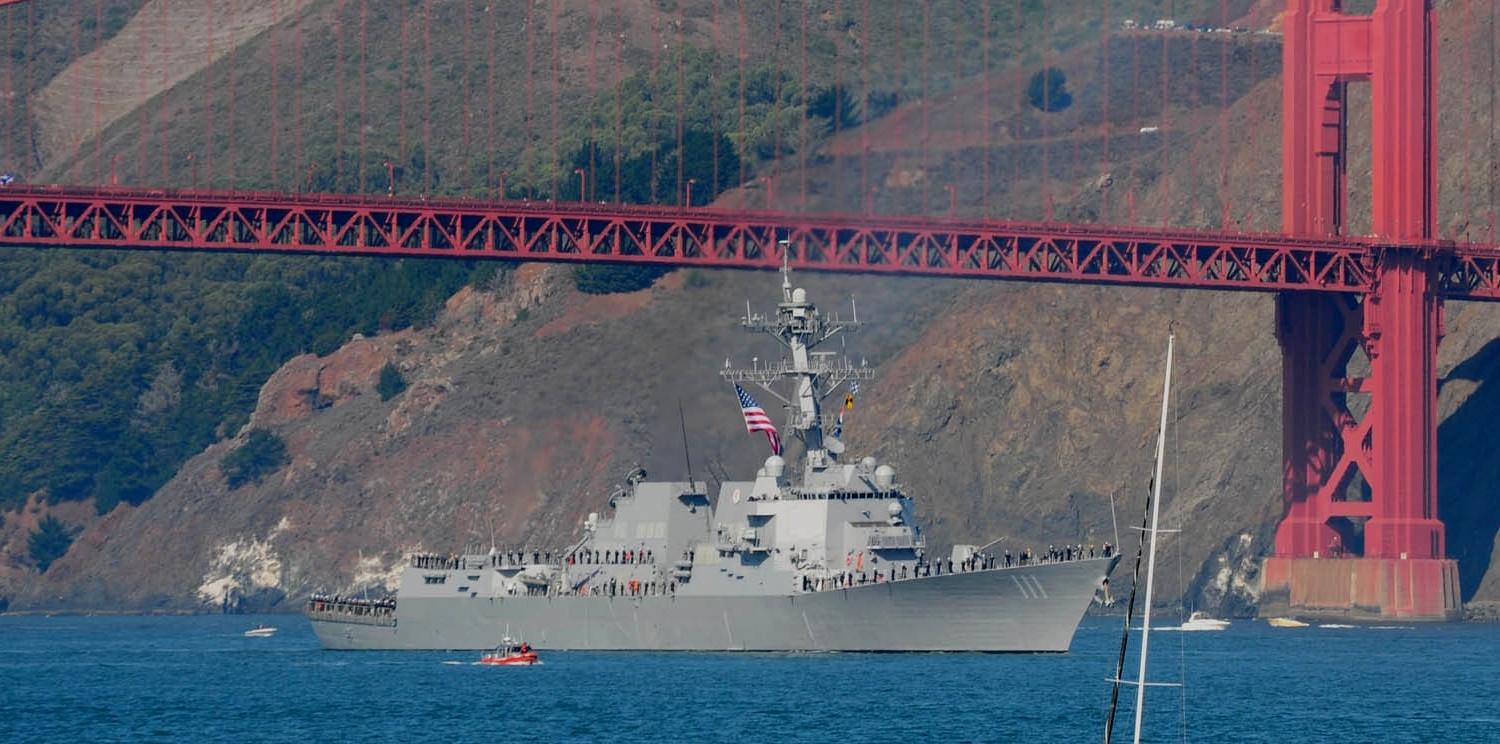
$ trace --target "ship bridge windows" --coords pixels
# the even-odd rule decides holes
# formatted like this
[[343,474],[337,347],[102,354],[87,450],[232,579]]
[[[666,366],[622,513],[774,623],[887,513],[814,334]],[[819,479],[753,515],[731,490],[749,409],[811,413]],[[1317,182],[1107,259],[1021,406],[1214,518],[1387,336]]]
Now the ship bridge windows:
[[447,578],[446,574],[439,574],[435,575],[429,574],[424,574],[423,577],[424,583],[429,585],[444,584]]

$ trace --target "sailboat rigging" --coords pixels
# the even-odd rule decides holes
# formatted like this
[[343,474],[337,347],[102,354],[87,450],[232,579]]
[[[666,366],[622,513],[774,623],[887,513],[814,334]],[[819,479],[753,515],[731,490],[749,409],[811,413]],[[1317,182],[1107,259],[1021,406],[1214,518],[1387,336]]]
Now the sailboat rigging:
[[[1138,548],[1131,594],[1128,602],[1124,628],[1113,683],[1111,699],[1104,735],[1104,744],[1110,744],[1120,686],[1133,685],[1136,689],[1133,743],[1140,744],[1145,688],[1149,686],[1176,686],[1170,683],[1151,683],[1147,681],[1147,665],[1158,525],[1171,386],[1175,334],[1169,334],[1167,349],[1162,403],[1153,477],[1151,482],[1149,504],[1143,519],[1141,544]],[[1123,680],[1123,668],[1127,653],[1129,633],[1135,602],[1135,587],[1139,585],[1142,550],[1146,553],[1146,567],[1139,655],[1139,669],[1135,680]]]

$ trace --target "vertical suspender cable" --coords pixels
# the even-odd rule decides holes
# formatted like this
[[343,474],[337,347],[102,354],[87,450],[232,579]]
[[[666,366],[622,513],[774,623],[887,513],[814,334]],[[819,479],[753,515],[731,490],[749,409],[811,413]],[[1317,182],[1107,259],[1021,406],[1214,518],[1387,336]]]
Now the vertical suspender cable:
[[[719,166],[719,152],[723,131],[723,119],[716,108],[708,112],[709,120],[707,124],[711,137],[711,156],[712,160],[708,196],[704,201],[708,204],[723,188]],[[712,33],[710,63],[711,64],[710,79],[716,82],[720,79],[720,53],[719,0],[713,0],[711,8],[711,25]]]
[[1043,74],[1047,79],[1043,89],[1043,115],[1041,119],[1041,193],[1044,200],[1045,219],[1050,222],[1053,218],[1052,207],[1050,156],[1050,117],[1045,114],[1050,113],[1053,103],[1051,99],[1052,86],[1050,80],[1051,73],[1050,69],[1052,52],[1051,45],[1051,31],[1052,15],[1050,11],[1050,0],[1044,0],[1042,7],[1042,59]]
[[[922,0],[922,27],[920,74],[920,117],[921,129],[919,137],[919,162],[924,170],[929,167],[928,157],[929,153],[928,149],[930,134],[930,112],[932,107],[931,92],[929,87],[930,75],[930,46],[931,0]],[[920,214],[929,215],[932,209],[930,179],[923,179]]]
[[[148,182],[147,174],[148,164],[149,106],[142,104],[139,108],[139,135],[138,139],[135,178],[136,185],[142,185]],[[148,25],[142,18],[137,31],[139,49],[145,49],[149,48],[147,37]],[[144,74],[136,77],[138,98],[143,101],[147,100]]]
[[[392,160],[398,162],[398,166],[403,166],[410,154],[407,148],[408,94],[408,77],[410,73],[409,64],[407,3],[402,3],[398,14],[399,34],[397,73],[396,83],[400,100],[397,150]],[[394,190],[394,183],[389,183],[394,177],[394,169],[388,170],[388,189]]]
[[[92,136],[94,147],[94,158],[97,174],[96,183],[104,184],[103,127],[102,102],[103,55],[96,53],[103,47],[103,0],[95,0],[95,29],[93,71],[93,80],[94,84],[93,97],[94,102]],[[212,90],[211,80],[206,76],[206,89]],[[13,90],[7,73],[6,89]],[[212,96],[207,99],[210,105],[205,108],[211,112]],[[211,127],[212,118],[210,114],[209,121]]]
[[807,111],[809,88],[807,61],[807,15],[806,2],[799,5],[800,15],[800,31],[799,35],[800,53],[800,90],[798,94],[798,106],[802,114],[799,118],[799,143],[798,147],[799,165],[799,211],[806,212],[808,208],[808,190],[807,151],[809,147],[809,136]]
[[[745,9],[746,2],[739,2],[739,28],[738,51],[739,76],[738,83],[738,131],[742,137],[746,132],[746,105],[747,87],[746,68],[747,46],[749,31]],[[749,151],[741,151],[739,182],[743,184],[749,176],[747,167]],[[764,203],[763,207],[769,207],[769,203]]]
[[1099,177],[1104,180],[1100,183],[1101,216],[1099,221],[1103,224],[1109,224],[1113,222],[1110,210],[1110,194],[1111,178],[1103,175],[1112,172],[1111,150],[1110,85],[1111,41],[1114,35],[1114,30],[1111,26],[1109,8],[1111,0],[1101,2],[1102,18],[1101,22],[1102,38],[1101,55],[1102,59],[1101,100],[1101,158],[1103,166]]
[[[775,62],[775,68],[778,72],[775,76],[775,110],[781,110],[781,77],[780,73],[781,59],[781,0],[771,0],[771,57]],[[781,159],[781,131],[780,120],[771,125],[771,163]]]
[[[25,122],[24,127],[25,134],[22,145],[33,153],[34,166],[39,170],[43,165],[37,145],[35,122],[32,102],[37,85],[31,64],[23,65],[24,75]],[[35,59],[37,43],[37,3],[28,3],[25,5],[27,18],[25,60]]]
[[[1137,30],[1131,34],[1132,81],[1130,91],[1130,97],[1132,101],[1132,124],[1138,126],[1142,119],[1142,99],[1140,81],[1140,61],[1141,47],[1143,35]],[[1126,181],[1130,197],[1129,224],[1134,226],[1136,222],[1135,196],[1138,155],[1132,152]]]
[[[599,30],[601,23],[598,3],[590,3],[589,41],[589,57],[588,94],[589,108],[593,109],[598,98],[597,61],[599,42]],[[595,122],[590,116],[584,119],[589,162],[587,167],[591,174],[599,174],[598,161],[599,142],[594,132]],[[596,187],[595,193],[603,191]]]
[[992,71],[991,66],[991,9],[990,0],[984,0],[982,7],[981,69],[980,76],[982,95],[982,114],[981,118],[982,134],[980,209],[980,216],[984,218],[990,217],[990,201],[989,197],[992,142],[991,137],[993,112],[991,106]]
[[861,97],[864,113],[864,125],[860,127],[861,148],[860,177],[860,192],[857,198],[865,200],[865,214],[873,214],[873,195],[870,180],[871,171],[870,152],[870,125],[874,115],[870,93],[870,81],[869,64],[871,53],[871,38],[869,0],[862,0],[862,12],[860,53],[861,73]]
[[622,187],[622,172],[624,159],[623,146],[623,58],[625,53],[627,25],[621,7],[621,0],[616,0],[616,8],[615,19],[618,24],[616,36],[616,49],[613,80],[615,92],[615,139],[614,164],[614,200],[617,204],[623,202]]
[[343,141],[345,122],[344,38],[343,31],[345,20],[345,0],[335,0],[335,82],[336,118],[334,126],[334,171],[332,175],[333,191],[344,191],[342,180],[344,160]]
[[[1069,149],[1069,169],[1068,174],[1069,188],[1073,195],[1073,200],[1077,201],[1080,197],[1082,190],[1080,184],[1079,171],[1081,166],[1080,161],[1082,157],[1080,150],[1080,143],[1083,138],[1083,129],[1076,126],[1068,129]],[[1076,220],[1076,211],[1070,213],[1065,221],[1072,222]]]
[[431,192],[434,185],[432,178],[432,132],[431,125],[433,116],[432,105],[432,62],[431,29],[431,0],[425,0],[422,6],[423,26],[423,40],[424,48],[421,61],[423,76],[423,100],[420,115],[422,120],[423,156],[422,164],[423,172],[422,194],[426,196]]
[[[269,30],[271,79],[270,102],[271,116],[270,139],[270,183],[272,188],[280,188],[279,173],[279,107],[278,103],[279,63],[279,30],[273,25]],[[272,17],[280,17],[280,0],[272,0]]]
[[683,202],[685,185],[685,167],[687,155],[685,144],[685,92],[686,82],[685,78],[684,35],[685,16],[683,10],[683,0],[679,0],[677,12],[677,41],[676,46],[677,70],[677,114],[676,133],[677,139],[676,180],[674,197],[667,202],[688,206]]
[[[1232,209],[1229,199],[1229,174],[1230,161],[1228,133],[1230,101],[1228,82],[1229,50],[1230,34],[1221,32],[1221,59],[1220,136],[1221,162],[1218,188],[1224,216],[1221,227],[1223,231],[1228,231],[1233,220]],[[1221,0],[1221,17],[1220,28],[1228,28],[1229,24],[1227,0]]]
[[[841,51],[845,38],[836,38],[834,42],[832,97],[833,105],[832,116],[833,120],[832,133],[835,140],[839,138],[842,131],[845,116],[844,103],[848,97],[844,84],[843,69],[845,58]],[[843,202],[843,165],[842,147],[834,148],[832,184],[832,204],[837,212],[849,212]],[[839,0],[834,0],[834,8],[833,17],[842,21],[843,13]]]
[[357,191],[364,192],[368,187],[366,168],[368,138],[367,131],[369,126],[368,107],[368,73],[369,63],[367,42],[369,13],[368,3],[360,2],[359,8],[358,42],[359,46],[358,87],[358,99],[359,113],[357,130],[359,134],[358,155],[356,165]]
[[[4,96],[5,132],[3,146],[0,151],[19,161],[22,150],[16,143],[14,136],[20,129],[16,124],[14,99],[15,95]],[[3,76],[0,81],[6,91],[14,91],[29,98],[29,91],[17,91],[11,54],[5,54],[3,64]],[[14,42],[12,27],[12,20],[16,11],[9,9],[0,9],[0,17],[3,17],[4,31],[3,40],[8,49]]]
[[[1018,121],[1025,112],[1026,101],[1023,57],[1021,53],[1025,46],[1022,39],[1022,30],[1024,26],[1020,3],[1013,3],[1012,8],[1012,34],[1011,55],[1016,60],[1014,64],[1014,93],[1013,114]],[[1012,174],[1009,184],[1010,197],[1009,201],[1010,217],[1015,218],[1017,198],[1016,185],[1021,183],[1023,162],[1027,157],[1028,148],[1021,136],[1021,130],[1019,122],[1012,126],[1010,141],[1012,150]]]
[[[81,131],[75,124],[82,119],[82,95],[75,94],[71,96],[71,119],[75,126],[69,127],[72,139],[70,145],[75,154],[82,146]],[[72,22],[72,58],[76,60],[82,57],[81,45],[82,23],[80,17]]]
[[[1460,153],[1470,153],[1471,133],[1474,106],[1472,79],[1471,42],[1473,24],[1472,11],[1472,3],[1465,3],[1464,10],[1461,59],[1462,95],[1463,101],[1460,132]],[[1462,161],[1461,202],[1460,221],[1454,224],[1468,225],[1472,224],[1471,199],[1472,158],[1464,157]]]
[[[531,145],[537,140],[538,135],[535,129],[535,106],[534,99],[535,77],[535,19],[533,15],[534,3],[528,2],[526,6],[526,15],[524,23],[527,34],[527,42],[526,65],[527,69],[526,82],[525,149],[529,150]],[[555,178],[549,193],[556,196],[557,192],[557,182]],[[530,187],[528,187],[528,197],[530,192]]]
[[[1497,148],[1496,130],[1500,123],[1496,118],[1500,113],[1497,109],[1496,80],[1497,57],[1500,53],[1500,45],[1497,41],[1495,18],[1492,13],[1490,18],[1489,59],[1489,73],[1485,89],[1488,93],[1488,114],[1485,120],[1489,123],[1487,159],[1493,174],[1500,159],[1500,152]],[[1488,194],[1488,227],[1487,242],[1494,244],[1496,240],[1496,213],[1497,209],[1496,186],[1493,178],[1484,178]]]
[[[461,71],[459,94],[462,106],[462,114],[460,124],[460,161],[466,166],[471,153],[470,128],[472,113],[472,97],[470,87],[470,72],[473,68],[472,37],[473,22],[472,15],[472,0],[465,0],[463,5],[462,20],[462,54],[460,64]],[[484,191],[489,188],[486,182]],[[472,174],[464,173],[466,178]]]
[[495,163],[496,157],[495,127],[496,119],[496,63],[497,29],[499,12],[497,8],[487,5],[485,11],[489,27],[489,42],[487,46],[487,95],[486,99],[487,117],[486,147],[487,173],[487,183],[497,183],[497,193],[500,199],[506,199],[504,184],[496,181]]
[[[950,198],[950,212],[956,213],[959,193],[964,194],[965,202],[972,196],[963,188],[971,183],[970,170],[973,164],[964,155],[975,140],[968,135],[971,126],[985,127],[985,111],[982,107],[977,116],[950,114],[958,117],[959,121],[952,136],[954,140],[947,158],[952,176],[949,180]],[[976,80],[981,86],[984,81],[982,71],[977,75],[972,74],[966,64],[978,59],[981,65],[985,56],[984,39],[979,37],[977,49],[962,49],[960,53],[953,55],[954,77],[948,86],[948,101],[955,101],[960,93],[960,86],[967,80]],[[976,29],[970,18],[961,13],[963,3],[954,0],[950,19],[949,34],[956,39],[963,38],[965,32]],[[983,29],[983,22],[977,27]]]
[[[558,114],[561,95],[560,90],[560,55],[559,51],[560,21],[558,4],[553,2],[550,20],[551,48],[552,94],[551,98],[549,138],[552,144],[552,162],[559,165],[561,161],[556,132],[560,132]],[[586,183],[580,182],[579,201],[585,200]]]
[[[204,89],[204,104],[203,109],[205,117],[203,145],[200,152],[190,153],[191,157],[200,158],[204,174],[203,188],[211,188],[213,176],[213,153],[216,149],[214,139],[214,103],[213,92],[215,85],[216,49],[219,29],[216,27],[207,31],[208,39],[206,62],[203,75]],[[206,0],[210,18],[217,18],[216,0]],[[96,127],[96,142],[99,135]]]
[[235,60],[237,45],[235,38],[231,34],[229,41],[225,67],[227,79],[227,90],[228,114],[226,158],[225,162],[226,177],[228,188],[234,189],[236,185],[236,162],[235,153],[236,149],[235,88],[235,78],[237,67]]
[[[1258,80],[1257,73],[1257,53],[1258,45],[1254,43],[1247,44],[1249,59],[1248,67],[1249,71],[1248,80],[1253,81]],[[1249,120],[1259,122],[1264,120],[1260,115],[1257,96],[1249,95],[1250,104]],[[1254,217],[1252,205],[1246,205],[1247,210],[1243,219],[1246,229],[1254,229],[1253,223]]]
[[1169,223],[1171,201],[1170,152],[1168,143],[1172,133],[1169,118],[1170,92],[1170,58],[1171,34],[1163,34],[1161,38],[1161,118],[1160,122],[1161,132],[1159,139],[1161,146],[1161,178],[1160,201],[1162,209],[1161,224],[1164,228]]
[[892,162],[899,162],[907,157],[904,132],[907,98],[907,78],[904,59],[906,35],[900,31],[909,27],[905,15],[911,4],[903,3],[893,11],[895,29],[894,37],[890,43],[894,58],[891,68],[893,73],[892,77],[896,90],[896,106],[893,112],[892,135],[888,142],[892,143],[890,152],[898,153],[898,158]]
[[[293,23],[291,39],[292,49],[291,81],[293,85],[292,92],[292,125],[294,168],[292,175],[300,185],[304,176],[304,166],[309,164],[305,163],[302,142],[303,114],[301,107],[302,90],[304,86],[304,65],[302,53],[303,41],[301,23]],[[311,190],[311,169],[306,170],[308,183],[296,190]]]
[[[160,47],[162,58],[162,90],[165,94],[171,87],[171,78],[170,71],[172,64],[167,58],[173,46],[169,28],[170,22],[168,0],[159,0],[160,24],[159,32],[161,40]],[[170,125],[169,106],[164,95],[157,98],[157,104],[160,110],[160,124],[161,184],[167,186],[173,185],[169,176],[171,168],[169,149],[169,137]]]
[[[653,121],[648,121],[646,125],[650,134],[651,162],[647,203],[652,204],[661,203],[658,198],[660,181],[659,161],[661,134],[656,128],[661,125]],[[649,88],[653,96],[659,96],[658,77],[660,50],[663,45],[659,14],[653,14],[651,23],[653,35]]]

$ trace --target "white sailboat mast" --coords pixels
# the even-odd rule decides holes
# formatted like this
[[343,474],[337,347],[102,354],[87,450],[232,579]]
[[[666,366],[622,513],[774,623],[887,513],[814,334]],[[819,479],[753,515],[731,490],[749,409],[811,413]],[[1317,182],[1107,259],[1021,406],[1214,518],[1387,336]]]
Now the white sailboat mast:
[[1141,738],[1143,708],[1147,677],[1147,658],[1151,613],[1153,597],[1154,570],[1160,499],[1162,491],[1163,469],[1171,387],[1174,335],[1169,335],[1166,363],[1166,370],[1160,420],[1152,494],[1148,553],[1141,639],[1139,669],[1137,679],[1133,742],[1139,744]]

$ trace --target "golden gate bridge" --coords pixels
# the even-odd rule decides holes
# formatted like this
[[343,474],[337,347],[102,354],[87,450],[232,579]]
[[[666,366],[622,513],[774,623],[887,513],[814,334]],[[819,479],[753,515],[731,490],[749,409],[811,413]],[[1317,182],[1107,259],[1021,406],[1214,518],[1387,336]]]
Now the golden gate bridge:
[[[1422,0],[1380,0],[1369,15],[1345,14],[1341,0],[1288,0],[1281,16],[1282,144],[1281,233],[959,217],[956,186],[947,184],[948,215],[916,216],[779,209],[768,196],[762,209],[730,204],[697,205],[679,160],[677,205],[637,206],[593,199],[578,168],[578,200],[516,198],[491,162],[486,177],[499,185],[498,199],[429,198],[399,194],[391,162],[386,194],[332,195],[300,189],[274,192],[198,188],[198,162],[192,162],[192,187],[120,187],[111,154],[108,183],[91,186],[15,183],[0,191],[0,243],[11,246],[216,251],[630,263],[733,268],[792,266],[817,270],[1276,293],[1283,372],[1283,516],[1264,572],[1265,590],[1304,610],[1357,605],[1390,617],[1453,618],[1459,609],[1458,574],[1437,515],[1436,454],[1436,355],[1445,300],[1500,301],[1500,255],[1491,226],[1483,241],[1440,237],[1437,218],[1436,44],[1433,13]],[[1370,86],[1370,234],[1352,235],[1348,215],[1350,89],[1358,83]],[[561,95],[561,54],[553,35],[550,77],[553,99]],[[143,132],[136,178],[145,183],[149,156]],[[1352,553],[1344,561],[1323,560],[1332,544]],[[1346,402],[1357,393],[1369,402],[1358,416]],[[1369,362],[1360,375],[1350,369],[1357,351]],[[1357,478],[1367,486],[1368,498],[1349,496]],[[97,143],[93,163],[102,178],[103,151]],[[861,169],[860,195],[869,197],[868,175]],[[806,8],[801,62],[806,80]],[[929,65],[925,25],[922,68]],[[537,94],[528,74],[527,102]],[[403,50],[421,46],[402,36]]]

